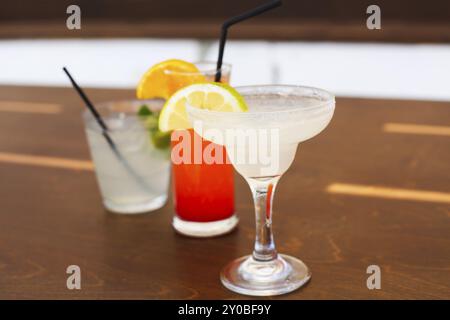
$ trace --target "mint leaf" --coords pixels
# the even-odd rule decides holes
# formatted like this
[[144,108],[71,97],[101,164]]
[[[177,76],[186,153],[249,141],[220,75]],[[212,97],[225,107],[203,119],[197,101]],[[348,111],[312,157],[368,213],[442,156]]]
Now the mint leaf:
[[149,130],[156,130],[158,127],[158,120],[157,116],[153,115],[149,116],[147,116],[144,120],[143,118],[145,128]]
[[166,149],[170,147],[171,139],[171,132],[164,132],[157,130],[151,132],[151,138],[153,143],[156,148],[161,149]]
[[144,116],[144,117],[148,116],[153,115],[153,112],[149,109],[147,105],[143,104],[145,105],[142,105],[139,109],[137,114],[140,116]]

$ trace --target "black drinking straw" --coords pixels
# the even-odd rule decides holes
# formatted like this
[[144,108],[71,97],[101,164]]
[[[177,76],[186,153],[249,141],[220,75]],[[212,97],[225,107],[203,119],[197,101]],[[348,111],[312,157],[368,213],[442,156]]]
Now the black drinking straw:
[[[82,89],[78,85],[73,78],[66,67],[63,67],[63,71],[65,72],[72,84],[74,88],[78,93],[84,102],[85,104],[91,112],[100,126],[104,131],[108,130],[107,126],[94,106]],[[107,139],[112,142],[111,138]],[[109,137],[107,133],[105,134]],[[111,144],[114,145],[114,143]]]
[[282,5],[282,0],[274,0],[248,11],[228,19],[222,24],[220,41],[219,48],[219,52],[216,69],[215,82],[220,82],[221,78],[221,70],[223,59],[223,57],[228,30],[231,26],[240,22],[256,16]]
[[90,100],[81,88],[75,81],[71,75],[66,67],[62,67],[64,71],[70,80],[74,88],[80,96],[84,102],[86,106],[91,112],[97,122],[100,126],[102,130],[102,134],[111,148],[113,152],[127,170],[143,188],[148,190],[149,188],[147,184],[132,168],[120,152],[111,137],[108,133],[108,128],[100,115]]

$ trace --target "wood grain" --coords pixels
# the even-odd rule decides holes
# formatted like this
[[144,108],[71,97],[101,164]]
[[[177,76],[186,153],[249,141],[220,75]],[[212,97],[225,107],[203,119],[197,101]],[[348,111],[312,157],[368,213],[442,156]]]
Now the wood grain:
[[[450,103],[338,98],[336,113],[330,126],[324,133],[300,146],[294,164],[281,180],[275,197],[274,210],[275,238],[279,251],[299,257],[310,267],[313,273],[312,281],[303,289],[278,298],[291,299],[450,299],[450,206],[445,203],[326,193],[326,187],[335,182],[359,185],[372,185],[411,190],[426,190],[445,193],[450,192],[450,141],[449,136],[387,133],[382,130],[385,123],[402,123],[438,126],[450,126]],[[96,299],[246,299],[221,287],[218,276],[221,267],[230,260],[251,252],[254,233],[254,219],[249,188],[239,176],[236,180],[236,207],[241,220],[238,229],[229,235],[217,238],[198,240],[176,235],[170,224],[173,210],[171,203],[156,212],[132,217],[110,214],[103,209],[93,172],[1,162],[0,170],[0,298],[61,299],[91,298]],[[0,152],[90,161],[80,115],[82,105],[74,92],[69,88],[7,87],[0,87],[0,101],[19,101],[62,105],[61,112],[56,114],[2,112],[0,118]],[[133,90],[86,90],[95,102],[133,97]],[[380,265],[382,273],[382,290],[368,290],[366,286],[366,267],[372,264]],[[80,265],[82,274],[82,289],[70,291],[66,287],[66,267],[72,264]]]

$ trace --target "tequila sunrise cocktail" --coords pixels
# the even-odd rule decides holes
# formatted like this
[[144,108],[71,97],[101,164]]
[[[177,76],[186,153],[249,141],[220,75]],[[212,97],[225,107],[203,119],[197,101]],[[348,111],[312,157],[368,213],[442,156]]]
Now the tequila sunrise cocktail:
[[[234,211],[234,171],[232,165],[223,161],[208,163],[203,162],[201,156],[196,158],[195,153],[201,153],[213,144],[203,140],[191,130],[183,104],[167,107],[167,102],[159,119],[159,129],[164,132],[172,132],[172,141],[173,195],[175,210],[173,221],[173,226],[179,233],[190,236],[199,237],[215,236],[229,232],[237,225],[238,220]],[[173,59],[155,65],[144,75],[138,87],[137,96],[144,99],[159,97],[169,100],[178,90],[191,84],[213,82],[217,72],[216,63],[210,62],[201,62],[193,64],[185,61]],[[231,65],[223,64],[220,70],[222,83],[228,83],[230,75]],[[221,152],[223,159],[227,158],[224,146],[215,146]],[[183,161],[177,161],[177,157]]]
[[[231,218],[234,213],[234,181],[233,168],[231,164],[227,162],[225,148],[218,145],[212,146],[212,142],[204,140],[191,129],[182,133],[175,131],[172,135],[172,160],[175,210],[178,218],[185,221],[198,222],[212,222],[219,221]],[[205,163],[203,153],[212,147],[216,153],[219,147],[222,150],[218,156],[215,163]],[[182,161],[176,161],[177,158]]]
[[[201,154],[212,144],[196,134],[189,128],[184,136],[183,152],[190,153],[191,157],[183,158],[188,161],[178,163],[174,162],[174,152],[172,152],[173,183],[175,214],[173,221],[174,228],[179,232],[185,235],[200,237],[215,236],[229,232],[235,227],[238,221],[234,211],[234,171],[232,165],[226,162],[226,149],[222,146],[215,146],[222,149],[223,160],[218,163],[205,163],[201,156],[194,159],[196,154]],[[169,78],[185,79],[190,78],[192,83],[214,82],[214,77],[217,71],[215,63],[205,62],[195,63],[199,72],[165,71]],[[230,65],[224,64],[221,71],[223,83],[228,83],[231,69]],[[176,129],[172,135],[172,149],[181,141],[173,137],[180,137]]]

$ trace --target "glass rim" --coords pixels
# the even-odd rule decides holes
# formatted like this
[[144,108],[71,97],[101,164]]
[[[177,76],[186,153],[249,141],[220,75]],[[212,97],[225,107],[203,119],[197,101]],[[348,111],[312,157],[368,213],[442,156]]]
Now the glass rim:
[[[101,111],[108,111],[114,113],[123,113],[128,118],[137,118],[139,117],[137,113],[131,113],[126,111],[114,110],[114,105],[127,105],[131,107],[135,106],[138,107],[143,104],[147,104],[147,105],[152,111],[151,102],[157,102],[161,105],[154,109],[161,110],[164,104],[164,99],[159,98],[147,99],[143,99],[131,98],[129,99],[110,100],[94,104],[96,110],[101,114]],[[83,120],[85,127],[101,132],[102,130],[96,121],[94,116],[88,108],[84,108],[81,112],[81,116]],[[93,128],[89,125],[91,120],[94,120],[97,125]],[[107,132],[112,132],[121,131],[114,129],[108,128]],[[103,119],[108,118],[108,116],[101,115]]]
[[[216,67],[218,62],[206,60],[205,61],[201,60],[202,61],[196,61],[192,63],[197,67],[202,64],[206,65],[211,66],[205,69],[199,69],[199,72],[190,72],[180,71],[168,70],[164,70],[164,73],[168,75],[184,75],[188,76],[203,75],[215,75],[217,71]],[[218,70],[223,74],[228,74],[231,72],[232,66],[230,63],[222,63],[222,67]]]
[[[312,111],[320,109],[326,106],[331,104],[335,105],[335,95],[328,91],[320,88],[310,86],[296,85],[287,85],[279,84],[275,85],[271,84],[267,84],[263,85],[254,85],[238,86],[233,88],[245,98],[245,94],[242,94],[242,90],[255,90],[255,94],[257,94],[257,89],[276,89],[287,88],[307,91],[314,92],[318,92],[323,95],[327,97],[327,99],[323,101],[318,101],[318,103],[308,107],[301,108],[302,111]],[[219,111],[204,109],[197,108],[186,103],[186,109],[194,113],[206,115],[209,114],[222,115],[230,117],[234,115],[237,117],[253,116],[256,114],[262,115],[265,114],[278,114],[291,113],[297,111],[297,108],[292,108],[279,110],[261,111],[235,112]],[[306,97],[308,95],[303,95]]]
[[[127,104],[131,106],[135,105],[144,104],[148,104],[154,102],[160,102],[164,105],[165,100],[161,98],[143,99],[132,98],[128,99],[124,99],[114,100],[103,101],[98,103],[94,103],[95,109],[99,110],[112,109],[111,107],[115,105],[125,105]],[[87,114],[92,115],[91,111],[89,109],[85,108],[82,110],[82,114]]]

